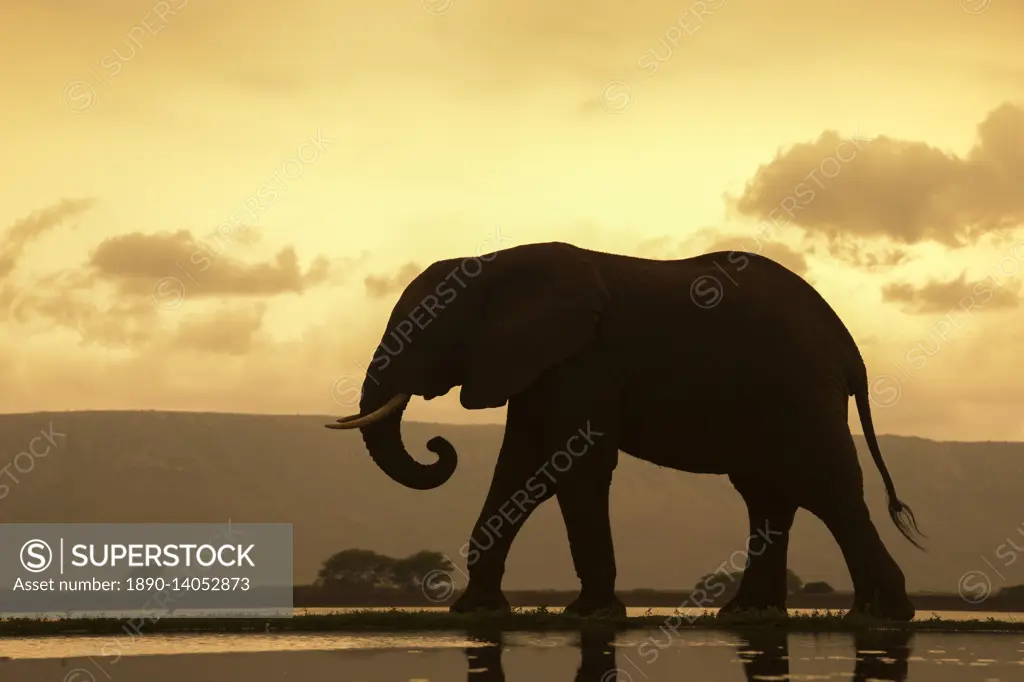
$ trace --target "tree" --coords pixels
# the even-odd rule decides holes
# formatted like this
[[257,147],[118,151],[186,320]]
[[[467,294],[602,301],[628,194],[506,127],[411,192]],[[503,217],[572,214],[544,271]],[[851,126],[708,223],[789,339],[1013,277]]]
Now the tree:
[[1005,587],[1000,590],[999,596],[1017,598],[1024,597],[1024,584],[1018,585]]
[[153,579],[155,584],[156,579],[162,577],[169,582],[173,572],[162,566],[156,565],[149,566],[148,565],[130,567],[126,580],[132,581],[134,585],[137,579],[141,579],[145,582],[146,579]]
[[318,574],[316,584],[321,587],[357,589],[393,588],[395,582],[394,573],[395,559],[369,550],[349,549],[334,554],[325,561]]
[[157,565],[152,566],[144,565],[130,568],[128,573],[129,579],[153,577],[154,578],[163,574],[164,572],[164,567]]
[[814,582],[809,582],[803,585],[802,592],[804,594],[830,594],[835,592],[834,588],[826,582],[822,581],[812,581]]
[[730,600],[737,593],[743,571],[738,572],[730,572],[710,573],[701,577],[694,588],[695,592],[705,592],[711,603]]
[[425,577],[432,574],[446,573],[451,574],[455,569],[454,565],[440,552],[422,550],[403,559],[395,561],[392,571],[397,588],[411,590],[420,588]]
[[795,594],[800,592],[803,585],[802,579],[791,569],[787,569],[787,592],[790,594]]
[[[737,592],[743,575],[743,571],[731,572],[712,573],[702,576],[694,588],[695,591],[702,590],[716,602],[730,600]],[[800,592],[803,586],[803,580],[791,569],[787,569],[786,577],[787,589],[788,594],[795,594]]]
[[319,587],[353,592],[392,591],[403,592],[420,590],[426,576],[440,572],[452,573],[456,568],[442,553],[423,550],[402,559],[396,559],[370,550],[358,549],[349,549],[334,554],[325,561],[318,574],[315,584]]

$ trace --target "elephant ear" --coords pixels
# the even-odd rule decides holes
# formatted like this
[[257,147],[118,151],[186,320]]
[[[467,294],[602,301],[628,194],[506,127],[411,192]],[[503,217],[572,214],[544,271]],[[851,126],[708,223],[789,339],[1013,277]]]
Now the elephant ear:
[[466,409],[499,407],[532,384],[547,370],[582,350],[595,339],[600,319],[608,300],[608,292],[598,271],[586,252],[569,244],[532,244],[498,253],[495,261],[483,265],[495,269],[494,276],[483,278],[487,286],[475,324],[477,333],[467,350],[460,401]]

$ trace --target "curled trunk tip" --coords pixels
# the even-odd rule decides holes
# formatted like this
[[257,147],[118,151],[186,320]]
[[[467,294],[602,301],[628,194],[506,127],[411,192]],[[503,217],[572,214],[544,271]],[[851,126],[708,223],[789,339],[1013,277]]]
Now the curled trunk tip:
[[375,462],[390,478],[403,485],[412,489],[427,490],[441,486],[451,477],[457,467],[457,452],[448,440],[442,437],[433,437],[427,444],[427,449],[437,455],[437,460],[430,464],[422,464],[410,455],[404,445],[401,434],[401,420],[408,400],[403,400],[386,416],[360,427],[360,431],[368,452]]

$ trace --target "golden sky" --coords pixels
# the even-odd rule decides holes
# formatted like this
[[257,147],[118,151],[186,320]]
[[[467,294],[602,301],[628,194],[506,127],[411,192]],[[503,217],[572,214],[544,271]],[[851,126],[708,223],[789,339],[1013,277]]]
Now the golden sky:
[[[351,412],[345,387],[357,384],[401,286],[431,261],[551,239],[651,258],[681,258],[721,247],[760,251],[799,271],[828,298],[860,343],[873,381],[879,432],[962,440],[1024,440],[1024,387],[1018,354],[1023,349],[1024,209],[1024,5],[1008,0],[791,0],[615,1],[269,0],[94,0],[88,3],[1,0],[0,53],[6,102],[0,211],[0,410],[157,409],[326,414]],[[465,411],[455,392],[434,402],[413,401],[410,418],[456,422],[501,421],[502,410]]]

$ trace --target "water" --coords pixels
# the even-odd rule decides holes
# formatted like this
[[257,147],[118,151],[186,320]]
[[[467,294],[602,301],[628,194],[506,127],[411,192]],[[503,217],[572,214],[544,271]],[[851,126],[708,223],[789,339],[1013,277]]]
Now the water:
[[[1024,621],[1024,613],[1001,611],[928,611],[919,609],[914,621],[926,621],[936,616],[945,621],[984,621],[1019,622]],[[644,606],[631,606],[626,609],[626,614],[631,617],[647,615],[663,615],[667,617],[674,614],[696,616],[706,612],[714,613],[718,608],[680,608],[669,606],[648,607]],[[206,611],[195,609],[179,609],[173,612],[175,617],[231,617],[235,616],[254,617],[283,617],[280,608],[262,612],[233,613],[228,611]],[[294,615],[310,614],[347,613],[355,611],[387,611],[393,609],[380,607],[325,607],[318,606],[310,608],[294,608]],[[152,620],[160,620],[160,614],[141,611],[105,611],[72,613],[74,617],[116,617],[121,620],[141,615]],[[426,611],[436,613],[447,613],[447,606],[418,606],[398,609],[404,611]],[[2,617],[42,617],[36,613],[17,613],[5,611]],[[807,608],[792,608],[787,610],[792,614],[811,614],[815,609]],[[842,609],[830,611],[818,609],[817,613],[845,613]],[[562,611],[560,605],[548,609],[555,613]],[[66,616],[54,614],[53,619]],[[527,609],[536,608],[528,605]]]
[[0,661],[0,679],[30,682],[166,682],[220,680],[321,682],[428,682],[452,680],[478,682],[651,682],[685,679],[713,682],[756,680],[905,680],[920,682],[998,682],[1024,679],[1024,637],[1019,633],[995,634],[883,633],[861,634],[831,633],[818,635],[774,633],[745,636],[707,631],[667,633],[655,629],[624,632],[468,634],[453,632],[410,633],[266,635],[145,635],[126,642],[104,637],[55,637],[0,640],[0,655],[12,658]]
[[[992,619],[1004,622],[1024,622],[1024,613],[1018,612],[968,611],[927,611],[918,609],[915,620],[926,620],[936,616],[944,620],[987,620]],[[718,608],[692,608],[662,607],[627,607],[627,617],[656,616],[670,616],[677,613],[686,616],[699,616],[705,612],[715,613]],[[312,614],[346,613],[360,611],[388,611],[388,608],[371,608],[316,607],[307,609],[301,608],[295,610],[295,615]],[[400,610],[406,611],[447,612],[449,607],[417,607]],[[816,610],[810,609],[787,609],[790,615],[810,615]],[[552,607],[548,609],[554,613],[561,612],[562,607]],[[829,613],[843,614],[846,610],[834,610]],[[828,613],[824,609],[817,613]],[[529,610],[536,607],[524,607]]]
[[[1024,613],[979,611],[932,611],[918,610],[915,620],[926,620],[936,616],[944,620],[990,620],[1019,622],[1024,620]],[[662,607],[627,607],[627,617],[662,616],[666,617],[676,614],[695,617],[706,613],[715,613],[717,609]],[[250,618],[282,618],[280,610],[276,609],[264,613],[252,612],[238,613],[181,609],[174,612],[175,617],[227,617],[240,616]],[[294,615],[315,614],[347,613],[359,611],[388,611],[392,609],[380,607],[366,608],[328,607],[294,608]],[[151,619],[159,619],[159,614],[136,611],[119,611],[117,612],[86,612],[70,614],[75,617],[131,618],[137,616],[144,616]],[[448,613],[448,606],[443,607],[414,607],[398,609],[404,611],[418,611],[440,613]],[[40,614],[4,612],[2,617],[13,618],[38,618]],[[811,609],[787,609],[790,614],[810,614],[815,611]],[[818,613],[846,613],[842,610],[818,610]],[[548,610],[554,613],[561,612],[562,607],[552,607]],[[55,614],[53,618],[65,617],[61,614]],[[536,607],[524,607],[529,610]]]
[[[623,632],[505,633],[430,632],[299,634],[159,634],[14,638],[0,639],[0,680],[84,682],[240,679],[249,682],[293,680],[304,682],[347,680],[392,682],[460,680],[475,682],[652,682],[685,678],[710,682],[750,680],[888,680],[993,682],[1024,679],[1024,633],[938,633],[806,634],[762,633],[754,635],[706,631],[662,631],[655,628]],[[943,619],[976,619],[1021,620],[1020,614],[980,612],[936,612]],[[629,608],[629,616],[673,614],[674,608]],[[297,610],[297,614],[353,611],[358,609],[319,608]],[[414,610],[446,611],[442,608]]]

